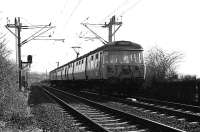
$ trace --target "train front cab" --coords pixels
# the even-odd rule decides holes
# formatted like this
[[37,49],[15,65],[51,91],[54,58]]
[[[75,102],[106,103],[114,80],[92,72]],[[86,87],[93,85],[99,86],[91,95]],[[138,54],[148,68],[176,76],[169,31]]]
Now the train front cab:
[[116,51],[104,51],[103,64],[103,77],[106,81],[107,80],[111,87],[110,88],[110,92],[117,92],[123,94],[131,94],[135,91],[141,86],[144,81],[145,69],[143,57],[143,51],[141,50],[118,50]]

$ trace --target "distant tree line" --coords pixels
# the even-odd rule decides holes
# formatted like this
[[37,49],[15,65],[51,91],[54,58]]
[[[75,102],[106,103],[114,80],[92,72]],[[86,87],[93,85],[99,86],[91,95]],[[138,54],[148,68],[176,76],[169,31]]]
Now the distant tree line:
[[42,81],[46,79],[47,78],[45,73],[43,73],[31,72],[29,78],[28,82],[29,80],[29,84]]

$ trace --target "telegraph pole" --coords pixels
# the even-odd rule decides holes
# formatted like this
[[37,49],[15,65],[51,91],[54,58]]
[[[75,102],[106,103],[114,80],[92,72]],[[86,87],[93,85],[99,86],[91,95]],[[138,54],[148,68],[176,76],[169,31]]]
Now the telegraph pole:
[[19,71],[18,76],[19,86],[19,90],[21,90],[22,81],[21,78],[21,72],[22,68],[21,59],[21,35],[20,34],[21,30],[21,26],[20,19],[19,16],[17,20],[15,17],[15,23],[17,30],[17,37],[18,35],[17,40],[18,54],[18,69],[19,67],[18,73]]

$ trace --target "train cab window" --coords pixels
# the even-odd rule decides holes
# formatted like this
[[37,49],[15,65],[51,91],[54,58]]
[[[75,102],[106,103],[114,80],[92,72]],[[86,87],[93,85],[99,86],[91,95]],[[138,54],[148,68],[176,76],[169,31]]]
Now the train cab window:
[[136,63],[143,63],[143,53],[141,52],[136,52],[132,54],[132,61]]
[[131,57],[133,63],[134,62],[135,64],[136,60],[136,56],[134,52]]
[[117,56],[113,55],[108,56],[110,57],[110,63],[117,63],[118,61],[118,60]]
[[138,51],[133,51],[135,52],[131,51],[120,51],[116,52],[109,52],[108,59],[108,63],[117,64],[115,63],[122,64],[128,64],[139,63],[143,63],[143,57],[142,52]]
[[141,51],[140,56],[140,60],[142,64],[143,62],[143,53]]
[[126,55],[124,56],[123,57],[123,63],[130,63],[130,62],[129,59],[130,61],[130,56]]
[[138,53],[138,59],[139,57],[138,61],[139,59],[139,63],[143,63],[143,53],[141,52]]
[[136,53],[136,61],[135,59],[136,63],[139,63],[139,53]]

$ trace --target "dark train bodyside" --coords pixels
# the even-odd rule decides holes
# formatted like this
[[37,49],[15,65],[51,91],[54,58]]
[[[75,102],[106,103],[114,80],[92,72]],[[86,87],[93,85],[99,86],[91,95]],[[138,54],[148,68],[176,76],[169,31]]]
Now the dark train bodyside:
[[145,69],[143,57],[143,51],[142,47],[138,44],[128,41],[116,41],[103,46],[98,48],[97,49],[86,54],[66,64],[55,69],[50,72],[50,80],[52,84],[65,84],[74,83],[82,85],[80,86],[86,85],[85,87],[93,85],[100,86],[97,88],[101,91],[108,91],[113,93],[116,92],[125,93],[129,93],[138,87],[144,81],[145,73]]

